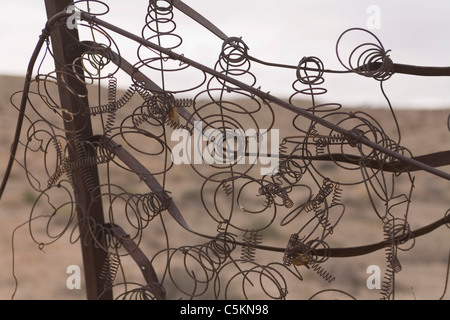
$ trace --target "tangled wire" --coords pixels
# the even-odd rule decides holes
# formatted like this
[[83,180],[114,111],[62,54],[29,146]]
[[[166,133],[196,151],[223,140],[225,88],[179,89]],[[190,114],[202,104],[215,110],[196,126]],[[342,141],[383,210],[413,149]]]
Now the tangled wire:
[[[387,265],[380,294],[382,299],[393,299],[395,290],[395,275],[402,270],[398,250],[411,250],[415,238],[450,223],[448,210],[443,218],[424,228],[412,231],[409,222],[409,211],[414,183],[413,171],[422,170],[448,180],[450,175],[435,168],[450,163],[448,153],[437,165],[433,156],[414,157],[401,143],[401,134],[393,108],[387,99],[397,130],[395,139],[389,136],[377,119],[363,111],[344,111],[339,103],[319,103],[319,98],[328,92],[323,85],[328,71],[319,57],[305,56],[294,66],[280,66],[294,69],[293,92],[287,102],[262,91],[252,70],[253,63],[278,66],[249,56],[247,44],[240,37],[229,37],[181,1],[149,0],[140,37],[100,20],[110,10],[104,2],[94,1],[106,9],[97,15],[89,10],[91,1],[77,1],[81,19],[78,28],[85,28],[93,38],[79,41],[74,35],[71,62],[66,64],[50,44],[51,33],[63,27],[69,16],[66,9],[48,21],[35,52],[45,51],[44,59],[54,59],[58,67],[46,73],[39,68],[33,78],[29,77],[21,94],[18,129],[10,163],[18,162],[25,171],[29,184],[39,195],[32,207],[28,222],[31,237],[40,247],[47,246],[69,233],[72,242],[80,241],[104,254],[99,280],[102,284],[100,298],[114,289],[117,299],[178,299],[205,298],[286,299],[293,295],[307,272],[312,271],[327,284],[333,284],[337,278],[327,268],[326,262],[336,257],[352,257],[384,249]],[[383,83],[398,71],[378,38],[367,30],[355,28],[346,31],[337,39],[336,54],[346,71],[378,80],[383,94]],[[345,189],[363,185],[384,238],[382,242],[356,248],[333,248],[329,242],[346,216]],[[182,11],[223,40],[216,63],[210,68],[177,53],[184,41],[176,32],[176,9]],[[191,205],[170,182],[172,175],[177,175],[178,163],[194,172],[190,188],[198,202]],[[376,41],[362,44],[351,50],[346,64],[341,52],[346,37],[355,32],[370,34]],[[137,42],[137,61],[130,63],[122,54],[110,31]],[[146,283],[129,280],[122,260],[131,258],[138,266]],[[119,93],[117,76],[121,72],[128,74],[131,82],[125,92]],[[87,99],[102,85],[107,86],[107,98]],[[36,233],[34,223],[48,218],[45,234]],[[146,257],[147,235],[158,234],[159,240],[151,239],[150,258]],[[326,291],[352,296],[348,291],[326,289],[313,294],[311,299]],[[189,77],[182,88],[174,84],[174,77]],[[399,179],[408,183],[408,190],[397,190],[396,185]],[[308,107],[297,105],[300,97],[308,99]],[[59,98],[71,100],[73,108],[67,108]],[[33,75],[37,54],[29,62]],[[99,218],[98,208],[103,208],[105,215]],[[51,214],[40,218],[43,210]],[[181,234],[182,243],[173,236]]]

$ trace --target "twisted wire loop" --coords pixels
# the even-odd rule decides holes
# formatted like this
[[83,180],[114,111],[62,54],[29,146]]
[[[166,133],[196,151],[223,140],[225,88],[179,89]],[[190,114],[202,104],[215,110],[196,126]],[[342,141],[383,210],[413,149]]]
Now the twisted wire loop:
[[[135,85],[131,85],[120,99],[116,99],[117,84],[117,80],[114,75],[110,75],[108,81],[108,103],[103,105],[88,107],[87,113],[92,116],[105,113],[115,114],[115,112],[121,108],[129,102],[137,90]],[[106,128],[110,129],[114,124],[113,122],[107,124]],[[108,119],[108,122],[112,121]]]
[[311,269],[320,277],[324,280],[330,283],[334,281],[335,277],[330,273],[323,268],[320,264],[326,261],[328,258],[327,256],[319,257],[315,254],[316,248],[320,245],[326,248],[329,246],[322,240],[310,240],[305,242],[306,238],[299,238],[299,235],[297,233],[291,235],[284,254],[283,260],[283,264],[289,268],[292,264],[295,267],[300,266],[304,266],[309,269]]
[[256,246],[262,243],[262,235],[257,232],[259,231],[252,230],[248,230],[243,234],[243,239],[246,244],[242,246],[241,259],[241,260],[246,261],[255,261],[256,250]]
[[[166,266],[167,279],[163,278],[163,283],[166,290],[175,290],[176,294],[186,298],[187,297],[197,298],[206,295],[210,289],[210,285],[217,273],[217,269],[216,262],[221,262],[213,260],[208,254],[211,247],[199,245],[200,246],[186,246],[164,250],[161,254],[169,260]],[[154,258],[158,258],[157,254]]]
[[272,182],[265,182],[258,190],[259,195],[266,197],[266,208],[276,203],[275,201],[278,196],[281,199],[282,203],[276,205],[282,205],[290,209],[293,205],[293,201],[289,197],[287,189],[288,187],[281,188],[281,184]]
[[[334,282],[336,278],[324,265],[340,268],[340,263],[333,265],[334,257],[361,255],[358,248],[330,248],[328,238],[337,234],[345,212],[352,209],[346,201],[365,192],[367,204],[362,215],[373,214],[379,223],[385,240],[376,249],[384,249],[387,266],[380,293],[383,300],[394,298],[396,274],[402,270],[397,251],[408,251],[415,245],[417,232],[410,230],[410,205],[415,182],[410,165],[404,164],[397,156],[412,158],[412,153],[400,143],[400,128],[392,111],[398,138],[393,138],[384,124],[369,112],[344,110],[340,103],[324,102],[327,91],[324,85],[327,72],[321,58],[306,55],[295,65],[288,113],[275,105],[276,100],[262,90],[252,69],[253,63],[284,67],[248,56],[249,46],[239,37],[226,37],[191,8],[177,1],[150,0],[144,14],[136,61],[127,62],[107,25],[96,17],[108,14],[109,6],[100,1],[76,1],[75,6],[86,18],[78,23],[91,37],[66,51],[72,61],[57,70],[44,71],[45,61],[56,58],[49,45],[50,28],[43,33],[45,54],[34,78],[27,83],[28,89],[13,95],[11,101],[26,129],[19,132],[13,158],[22,168],[34,193],[28,224],[31,238],[41,249],[68,235],[71,243],[79,242],[103,250],[106,254],[101,273],[105,291],[114,290],[116,299],[296,299],[302,295],[302,273],[311,271],[321,279],[320,286]],[[384,83],[395,73],[395,66],[378,38],[367,30],[354,28],[343,32],[336,42],[336,54],[344,69]],[[184,43],[177,31],[177,8],[223,39],[217,58],[211,69],[174,54]],[[87,207],[82,206],[73,190],[78,185],[94,197]],[[90,213],[96,201],[103,203],[105,223],[98,223]],[[131,256],[146,281],[139,284],[125,262]],[[310,298],[332,295],[355,298],[341,289],[324,289]],[[59,101],[58,93],[70,97],[75,104],[70,112]],[[349,45],[353,35],[368,36],[371,40]],[[181,180],[188,176],[189,192],[183,196]],[[122,87],[119,72],[124,71],[131,77]],[[100,183],[90,174],[93,167],[100,169]],[[92,137],[82,138],[86,129],[92,120]],[[22,94],[28,110],[14,102]],[[449,227],[450,209],[446,211],[443,223]],[[83,124],[77,129],[68,129],[75,120]],[[190,79],[179,85],[175,78]],[[38,220],[43,211],[49,215]],[[97,99],[90,95],[99,92]]]
[[[115,52],[119,52],[119,47],[106,30],[90,21],[84,21],[78,18],[80,15],[73,15],[64,21],[69,28],[77,28],[81,33],[84,28],[92,37],[94,41],[88,42],[80,43],[78,48],[67,48],[67,54],[73,55],[74,59],[71,64],[67,64],[61,63],[63,72],[67,72],[75,77],[81,82],[88,84],[93,84],[96,80],[108,78],[108,74],[116,74],[121,67],[117,66],[113,67],[111,63],[111,57],[98,54],[98,48],[101,47],[106,51],[109,49]],[[94,17],[99,17],[109,14],[110,8],[106,2],[98,0],[79,0],[66,7],[65,12],[72,13],[87,13]],[[54,55],[48,44],[47,50],[55,61],[59,61]],[[76,52],[82,47],[82,53],[78,58]],[[73,37],[75,36],[69,33],[68,36]],[[79,39],[74,38],[77,43]]]
[[[317,57],[310,56],[308,57],[303,57],[300,61],[297,68],[296,73],[297,80],[292,84],[292,88],[294,89],[295,93],[290,96],[289,101],[295,105],[295,100],[300,94],[305,95],[310,95],[312,102],[312,107],[308,109],[315,111],[321,110],[325,107],[329,106],[328,104],[316,106],[315,96],[323,95],[327,93],[327,89],[319,86],[323,84],[325,80],[323,76],[324,72],[324,66],[322,61]],[[307,86],[307,88],[300,88],[301,85]]]
[[[193,153],[200,153],[205,159],[204,163],[208,164],[217,171],[231,172],[235,170],[239,170],[244,175],[257,165],[258,148],[254,146],[264,143],[266,147],[270,137],[274,122],[274,116],[272,108],[268,103],[217,76],[213,76],[206,82],[206,90],[201,91],[195,96],[192,117],[197,120],[197,125],[194,125],[191,131],[201,133],[194,136],[194,144],[198,146]],[[233,77],[251,85],[256,84],[256,78],[250,70],[251,64],[247,54],[248,47],[241,38],[232,37],[225,40],[214,69],[221,74]],[[193,165],[194,169],[203,177],[209,176],[203,171],[211,169],[203,165],[199,166]],[[207,147],[202,149],[201,137],[207,138]],[[239,169],[235,169],[238,165]]]
[[[277,263],[272,263],[265,265],[259,264],[256,262],[237,259],[224,264],[218,272],[218,276],[214,280],[214,295],[215,299],[233,300],[239,298],[253,301],[256,297],[264,299],[284,300],[288,294],[286,278],[283,274],[284,266]],[[240,262],[245,262],[246,269],[242,268]],[[224,274],[226,277],[222,278]]]
[[[128,282],[114,285],[113,288],[120,292],[115,298],[115,300],[165,300],[166,294],[165,288],[157,284],[143,285],[138,283]],[[127,287],[123,289],[120,287],[126,287]]]
[[[357,28],[351,28],[342,33],[336,44],[336,54],[338,59],[342,66],[348,70],[363,76],[372,78],[378,81],[384,81],[389,79],[393,75],[394,69],[394,65],[388,54],[390,50],[386,51],[378,38],[371,32],[365,29]],[[355,32],[366,33],[376,40],[373,42],[366,42],[358,45],[352,50],[350,52],[348,56],[347,65],[343,60],[340,53],[340,49],[341,41],[344,41],[345,36],[349,36],[350,32]]]
[[179,113],[179,109],[184,108],[190,108],[193,104],[193,100],[185,98],[177,99],[171,94],[159,94],[148,97],[147,93],[141,89],[138,93],[144,98],[145,102],[141,111],[142,113],[132,119],[133,124],[137,127],[154,119],[160,121],[173,129],[184,129],[189,130],[188,125],[181,123],[181,118]]
[[[171,93],[173,94],[187,92],[191,92],[203,85],[206,80],[206,74],[198,70],[191,68],[188,64],[184,64],[172,59],[167,55],[161,52],[156,51],[141,44],[137,51],[139,61],[134,66],[136,71],[143,70],[150,75],[150,78],[158,84],[161,89],[161,93]],[[178,50],[184,41],[176,32],[177,25],[175,19],[175,13],[172,1],[166,0],[149,0],[147,8],[147,13],[145,17],[145,23],[140,35],[144,39],[158,43],[160,46],[170,50]],[[190,77],[189,83],[193,83],[192,87],[189,85],[186,87],[173,85],[175,77],[181,77]],[[133,78],[134,84],[138,84],[137,80]]]

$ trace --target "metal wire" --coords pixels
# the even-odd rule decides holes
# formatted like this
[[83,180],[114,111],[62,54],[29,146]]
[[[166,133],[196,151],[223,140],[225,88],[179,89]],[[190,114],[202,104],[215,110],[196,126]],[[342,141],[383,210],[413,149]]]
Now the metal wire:
[[[21,165],[32,188],[39,194],[32,207],[29,221],[31,238],[39,245],[49,245],[68,232],[72,242],[92,243],[109,254],[102,273],[106,288],[118,290],[117,299],[269,298],[286,300],[303,278],[299,270],[303,267],[329,283],[337,280],[325,267],[325,262],[332,263],[333,256],[356,256],[385,248],[387,268],[381,291],[382,299],[394,298],[395,274],[402,270],[396,250],[410,250],[414,238],[450,222],[448,213],[429,228],[410,231],[408,222],[414,179],[410,172],[419,168],[446,178],[447,174],[436,170],[429,162],[419,162],[401,143],[400,128],[396,120],[398,139],[391,138],[378,120],[367,112],[342,110],[340,103],[319,103],[317,99],[328,92],[323,83],[329,71],[318,57],[306,56],[295,67],[293,93],[286,102],[262,92],[252,68],[252,63],[283,67],[289,67],[263,61],[249,55],[249,48],[241,37],[226,37],[213,68],[208,68],[174,52],[181,49],[184,40],[176,32],[176,7],[221,37],[225,35],[180,1],[149,0],[141,36],[128,36],[138,43],[137,60],[131,65],[121,53],[110,30],[126,36],[128,33],[100,20],[88,10],[82,13],[84,23],[79,26],[89,30],[92,38],[71,49],[74,59],[72,63],[46,73],[42,70],[26,83],[19,112],[18,133],[12,153],[14,161]],[[344,32],[337,40],[336,55],[346,70],[335,73],[353,72],[384,83],[395,73],[395,65],[377,37],[367,30],[353,28]],[[328,241],[344,218],[346,189],[355,186],[365,187],[369,203],[384,235],[384,242],[361,248],[330,248]],[[191,141],[208,147],[192,151],[209,152],[209,161],[187,165],[200,180],[190,185],[197,200],[195,207],[198,217],[184,216],[183,201],[173,196],[168,186],[174,168],[171,135],[175,132],[186,133]],[[267,143],[273,129],[277,129],[281,106],[289,111],[292,117],[281,123],[292,131],[280,141],[270,141],[279,147],[279,163],[275,174],[256,174],[261,165],[249,159],[257,155],[265,159],[275,155],[252,149],[249,145]],[[85,189],[105,204],[107,221],[103,226],[88,216],[75,222],[75,210],[88,210],[79,206],[71,188],[81,182]],[[159,266],[151,275],[143,273],[145,285],[127,281],[125,269],[122,283],[116,279],[117,271],[124,269],[123,260],[130,255],[139,266]],[[71,132],[63,124],[80,117],[99,119],[94,135],[87,140],[80,137],[84,128]],[[346,65],[340,53],[350,32],[361,32],[375,38],[375,42],[359,44],[351,50]],[[42,240],[34,228],[37,212],[44,201],[52,210],[45,233]],[[103,85],[106,80],[107,97],[84,107],[83,101],[96,85]],[[188,70],[200,76],[182,88],[172,88],[171,75],[179,75]],[[61,15],[48,23],[36,50],[45,49],[55,58],[46,41],[56,21],[64,21],[68,15]],[[140,248],[144,246],[148,229],[157,232],[160,241],[154,241],[150,260],[143,256]],[[55,93],[71,95],[79,104],[79,110],[68,112]],[[117,75],[121,69],[131,76],[127,91],[119,95]],[[55,232],[52,221],[63,209],[71,211],[63,226]],[[113,169],[123,173],[133,185],[146,187],[146,191],[136,191],[112,173]],[[94,165],[106,169],[101,183],[97,185],[90,172]],[[80,93],[70,87],[68,79],[78,78],[88,90]],[[409,193],[396,188],[397,180],[405,178],[410,188]],[[92,237],[81,237],[76,233],[81,225],[87,225]],[[307,109],[294,105],[300,96],[309,100]],[[182,243],[173,234],[179,229]],[[330,291],[350,296],[344,290]],[[81,177],[74,174],[80,168]]]

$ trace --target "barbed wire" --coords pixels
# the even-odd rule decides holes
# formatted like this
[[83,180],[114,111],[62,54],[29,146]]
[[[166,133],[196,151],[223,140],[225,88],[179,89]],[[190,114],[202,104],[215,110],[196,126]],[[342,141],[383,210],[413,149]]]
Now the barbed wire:
[[[386,269],[382,284],[381,299],[395,298],[395,274],[402,270],[398,251],[412,249],[416,238],[449,223],[448,209],[443,218],[418,230],[410,230],[409,207],[415,182],[413,171],[422,170],[449,181],[449,174],[435,168],[450,164],[448,151],[440,152],[441,160],[436,161],[436,154],[415,157],[401,143],[401,131],[393,108],[382,86],[398,69],[377,37],[367,30],[354,28],[344,31],[336,42],[336,55],[346,71],[325,69],[320,57],[304,56],[295,67],[263,61],[249,55],[247,44],[240,37],[229,37],[181,1],[160,1],[150,0],[139,37],[97,18],[108,13],[109,7],[101,1],[94,1],[106,8],[97,15],[89,11],[89,1],[77,1],[81,19],[78,27],[87,29],[92,38],[81,41],[71,52],[74,56],[72,64],[63,64],[52,51],[49,39],[52,29],[69,18],[66,11],[49,20],[30,61],[29,74],[22,95],[18,123],[9,166],[1,190],[2,194],[13,162],[19,163],[26,174],[29,184],[39,195],[32,207],[28,223],[32,239],[41,246],[48,246],[68,233],[72,243],[94,241],[94,245],[108,253],[101,274],[106,290],[117,289],[116,299],[186,299],[212,297],[216,299],[242,298],[287,299],[295,287],[290,280],[301,284],[303,272],[313,272],[326,283],[334,283],[337,278],[328,270],[325,263],[335,257],[351,257],[385,249]],[[326,94],[325,77],[330,73],[353,73],[379,81],[381,94],[386,97],[396,128],[396,139],[390,137],[380,122],[365,111],[345,111],[339,103],[320,103],[319,98]],[[385,241],[361,247],[335,248],[328,243],[344,219],[347,206],[343,198],[347,188],[364,186],[374,215],[379,223]],[[176,33],[176,9],[180,10],[224,40],[212,69],[175,52],[181,49],[184,40]],[[170,137],[174,133],[187,134],[186,149],[194,142],[194,150],[185,156],[200,183],[191,187],[200,201],[195,210],[199,218],[189,217],[185,212],[192,212],[167,188],[173,171],[174,147]],[[286,102],[262,91],[252,70],[252,62],[295,70],[292,87],[294,92]],[[105,205],[105,224],[98,224],[81,205],[72,187],[79,183]],[[137,61],[130,63],[122,55],[111,31],[137,42]],[[80,137],[84,127],[71,131],[63,124],[88,117],[100,121],[93,136],[86,140]],[[375,41],[359,44],[344,58],[341,53],[345,38],[356,32],[371,35]],[[145,283],[128,282],[123,260],[130,256],[141,269]],[[44,59],[53,59],[62,66],[47,73],[41,70],[42,60],[35,76],[31,79],[38,54],[44,49]],[[144,240],[151,230],[156,230],[164,235],[151,248],[152,256],[148,260],[143,252]],[[85,105],[82,99],[106,81],[107,98]],[[135,191],[117,181],[117,171],[145,186],[147,191]],[[43,209],[50,213],[44,235],[36,232],[33,224]],[[183,87],[173,87],[173,75],[180,76],[186,72],[196,73],[195,81],[186,81]],[[79,109],[68,111],[58,100],[63,93],[78,101]],[[119,95],[117,81],[119,71],[130,75],[128,90]],[[263,164],[255,162],[256,156],[265,163],[278,156],[276,170],[258,174]],[[88,169],[94,166],[105,168],[102,184],[96,185]],[[194,239],[178,245],[171,228],[180,229]],[[279,144],[271,134],[279,126],[290,129]],[[310,298],[329,292],[353,298],[352,294],[340,289],[324,289]],[[82,83],[88,90],[80,93],[69,85],[73,78]],[[90,237],[83,237],[77,232],[82,224],[88,227]],[[270,232],[278,234],[273,244],[267,245],[265,239]],[[196,156],[205,150],[209,153],[206,161],[196,162]],[[308,107],[297,106],[299,96],[308,101]],[[231,132],[251,133],[241,140],[239,135],[227,136]],[[266,146],[265,151],[251,148],[252,143]],[[407,183],[407,191],[397,187],[399,180]],[[65,212],[65,222],[52,223]],[[83,219],[76,218],[76,211],[85,210]],[[401,72],[418,70],[400,65]],[[290,118],[284,120],[280,110],[287,111]],[[176,225],[172,225],[166,213],[175,219]],[[81,180],[73,172],[81,169]],[[278,148],[269,150],[268,141]],[[198,149],[206,141],[206,150]],[[208,225],[205,229],[197,220]]]

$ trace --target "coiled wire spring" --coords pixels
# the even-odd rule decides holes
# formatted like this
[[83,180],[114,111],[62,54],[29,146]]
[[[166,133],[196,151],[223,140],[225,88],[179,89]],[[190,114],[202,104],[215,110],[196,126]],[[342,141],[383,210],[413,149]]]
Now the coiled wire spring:
[[175,99],[171,94],[158,94],[150,96],[144,92],[140,95],[145,98],[145,102],[140,108],[140,113],[135,113],[132,120],[134,126],[138,127],[152,119],[155,119],[164,123],[173,129],[186,129],[190,131],[186,125],[181,123],[180,119],[180,115],[178,111],[179,108],[186,108],[191,107],[195,102],[191,99]]
[[242,246],[241,255],[241,259],[245,261],[255,261],[256,251],[256,246],[262,243],[262,235],[258,233],[258,230],[246,230],[246,231],[243,236],[243,240],[245,244]]
[[127,104],[132,98],[137,90],[137,85],[133,84],[129,87],[120,99],[116,100],[117,81],[115,77],[111,76],[108,83],[108,98],[109,102],[107,104],[89,107],[87,110],[87,113],[92,116],[100,114],[109,113],[114,113],[121,108]]
[[394,291],[395,281],[395,273],[401,272],[401,265],[399,261],[396,253],[397,249],[394,238],[394,220],[385,219],[386,220],[383,226],[383,229],[385,240],[389,242],[390,244],[385,250],[386,259],[387,265],[386,269],[381,286],[381,290],[382,300],[389,300]]
[[[55,185],[64,173],[68,173],[69,181],[73,184],[71,172],[76,169],[81,168],[86,176],[82,178],[88,191],[93,189],[93,182],[90,174],[84,171],[89,167],[109,162],[113,157],[113,155],[100,146],[78,139],[74,139],[73,143],[79,155],[79,160],[72,161],[65,154],[60,141],[56,139],[54,142],[56,150],[59,153],[60,163],[57,167],[54,174],[48,179],[47,186],[49,188]],[[95,150],[98,155],[92,156],[88,156],[87,148]]]
[[276,183],[267,183],[262,186],[258,189],[259,195],[262,195],[266,197],[264,205],[266,207],[268,207],[275,202],[275,197],[277,196],[281,198],[282,200],[283,205],[287,208],[292,208],[294,204],[292,200],[290,198],[287,191],[286,192],[286,188],[282,188],[280,184]]
[[334,144],[339,145],[347,141],[347,137],[345,135],[338,133],[336,133],[329,136],[324,136],[314,135],[314,139],[313,140],[315,141],[316,153],[317,156],[325,154],[325,148],[330,146]]
[[117,274],[119,268],[121,263],[120,260],[120,256],[116,253],[108,252],[108,254],[102,268],[100,275],[100,279],[104,280],[104,289],[106,290],[112,287],[116,278]]
[[[292,86],[295,92],[289,99],[290,102],[293,103],[293,98],[299,94],[308,95],[311,97],[313,109],[316,106],[315,97],[326,93],[327,89],[323,87],[318,87],[325,82],[323,77],[324,71],[324,66],[322,61],[317,57],[311,56],[301,58],[297,67],[296,74],[297,79]],[[299,84],[308,86],[306,88],[296,88]],[[314,72],[310,70],[314,68]],[[312,64],[312,68],[310,66]]]
[[332,193],[335,188],[334,184],[328,178],[324,178],[322,186],[319,190],[318,194],[305,204],[305,211],[308,212],[315,210],[323,203],[325,202],[327,197]]
[[296,266],[304,266],[312,270],[324,280],[330,283],[334,281],[335,277],[329,272],[324,269],[320,264],[327,259],[322,259],[320,262],[314,255],[314,250],[311,246],[304,242],[304,239],[300,239],[298,234],[296,233],[291,235],[283,258],[283,264],[286,266],[291,266],[292,264]]

